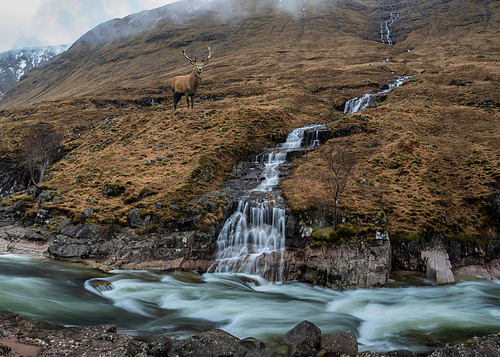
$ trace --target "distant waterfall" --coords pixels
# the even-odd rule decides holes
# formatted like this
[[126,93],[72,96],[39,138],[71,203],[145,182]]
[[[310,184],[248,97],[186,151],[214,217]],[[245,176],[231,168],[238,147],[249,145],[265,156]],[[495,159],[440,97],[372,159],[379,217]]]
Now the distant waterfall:
[[369,107],[376,101],[378,96],[388,93],[392,88],[401,86],[405,80],[411,78],[411,76],[402,76],[397,78],[394,82],[388,85],[388,88],[373,94],[366,94],[360,97],[353,98],[346,102],[344,112],[344,114],[350,114],[358,112]]
[[253,190],[249,191],[243,199],[239,201],[237,210],[227,219],[217,241],[217,256],[213,271],[220,273],[224,272],[268,275],[271,269],[275,280],[282,280],[283,260],[283,255],[285,248],[285,210],[282,203],[282,198],[275,192],[279,182],[279,167],[286,162],[287,154],[294,150],[300,149],[303,144],[305,131],[316,131],[315,139],[311,140],[311,145],[319,145],[318,130],[325,129],[325,125],[310,125],[292,131],[287,138],[286,142],[279,145],[269,153],[261,156],[261,161],[264,165],[264,169],[258,180],[262,183]]
[[381,11],[378,16],[380,23],[380,42],[392,46],[395,44],[392,38],[391,28],[396,20],[398,20],[400,16],[399,12],[394,12],[392,4],[384,4],[384,0],[379,0],[378,3],[381,7]]
[[389,19],[384,21],[381,17],[380,20],[380,37],[381,42],[389,45],[392,46],[394,45],[393,41],[391,36],[392,36],[390,29],[394,22],[398,19],[399,19],[399,13],[397,14],[389,13]]

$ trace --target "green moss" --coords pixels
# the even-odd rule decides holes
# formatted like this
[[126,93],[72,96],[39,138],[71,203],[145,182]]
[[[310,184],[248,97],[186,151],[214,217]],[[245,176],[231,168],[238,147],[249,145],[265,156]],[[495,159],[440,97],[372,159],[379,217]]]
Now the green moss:
[[335,232],[331,232],[328,237],[328,242],[334,244],[340,245],[348,242],[352,239],[356,237],[356,233],[352,228],[345,226],[340,226]]
[[0,207],[6,207],[14,205],[17,202],[21,200],[25,201],[26,202],[33,202],[34,200],[33,196],[25,194],[20,194],[22,195],[14,196],[4,200],[0,205]]

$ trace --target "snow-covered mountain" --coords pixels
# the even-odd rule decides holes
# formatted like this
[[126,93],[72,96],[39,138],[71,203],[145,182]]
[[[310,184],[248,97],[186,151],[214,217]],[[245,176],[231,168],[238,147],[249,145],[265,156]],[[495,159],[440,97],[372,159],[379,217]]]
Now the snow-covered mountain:
[[59,45],[57,46],[49,46],[43,47],[25,48],[17,50],[12,50],[0,53],[0,98],[9,90],[14,87],[24,74],[35,67],[46,62],[53,57],[67,50],[71,45]]

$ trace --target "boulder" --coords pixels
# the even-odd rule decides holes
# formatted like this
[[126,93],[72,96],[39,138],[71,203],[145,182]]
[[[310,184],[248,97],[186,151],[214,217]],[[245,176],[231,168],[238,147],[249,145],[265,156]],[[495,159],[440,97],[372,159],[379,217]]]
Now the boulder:
[[321,350],[320,355],[323,357],[335,357],[339,356],[343,354],[354,356],[358,354],[358,348],[356,336],[350,331],[346,331],[325,336],[321,337]]
[[10,352],[11,352],[11,348],[8,346],[1,344],[0,345],[0,356],[9,356]]
[[155,357],[160,357],[167,356],[174,343],[177,339],[176,338],[172,336],[167,336],[165,335],[160,337],[155,341],[151,344],[150,349],[151,354]]
[[48,250],[49,256],[53,258],[63,259],[72,259],[76,258],[77,260],[82,259],[87,259],[91,251],[90,247],[86,245],[82,244],[72,244],[60,245],[54,244],[49,246]]
[[242,342],[238,338],[222,330],[218,329],[214,329],[202,333],[194,337],[205,346],[207,346],[214,357],[235,356],[245,353],[237,353],[245,348],[240,343]]
[[213,357],[213,356],[209,348],[203,344],[203,343],[192,337],[182,340],[174,340],[167,356],[192,357]]
[[301,344],[304,344],[312,348],[316,348],[320,345],[321,331],[319,328],[312,323],[308,321],[302,321],[284,335],[282,337],[283,342],[289,346],[293,346]]
[[128,212],[127,217],[129,223],[131,227],[135,228],[139,228],[145,226],[149,224],[151,220],[151,215],[149,214],[143,214],[140,208],[134,208]]
[[24,239],[28,241],[46,242],[49,239],[43,235],[33,231],[29,230],[25,233]]
[[46,202],[51,201],[52,199],[52,197],[55,193],[55,191],[51,190],[45,190],[41,192],[38,198],[38,203],[39,207]]
[[82,220],[85,220],[89,218],[94,212],[94,208],[93,207],[89,207],[82,211],[81,216]]
[[102,192],[103,196],[113,197],[121,195],[125,190],[124,186],[118,184],[104,183],[103,185]]
[[0,355],[15,356],[23,355],[30,356],[85,356],[89,357],[106,356],[134,357],[149,350],[145,343],[136,341],[130,336],[116,333],[117,329],[115,325],[106,325],[86,327],[66,327],[41,321],[33,321],[25,320],[21,315],[5,312],[0,312],[0,327],[1,335],[0,339],[4,345],[9,344],[11,351],[4,347],[0,351]]
[[421,251],[421,257],[426,267],[426,275],[430,278],[435,279],[438,285],[452,284],[456,282],[455,281],[450,260],[448,254],[444,248],[437,246],[429,250]]
[[455,345],[436,350],[429,357],[452,357],[456,356],[465,357],[475,357],[479,356],[496,357],[500,356],[500,334],[496,334],[479,338],[475,337],[465,343],[459,343]]

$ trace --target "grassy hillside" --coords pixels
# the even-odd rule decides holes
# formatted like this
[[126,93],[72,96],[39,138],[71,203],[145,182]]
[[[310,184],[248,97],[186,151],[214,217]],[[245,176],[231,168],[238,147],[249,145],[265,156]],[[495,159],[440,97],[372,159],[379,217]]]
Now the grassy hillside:
[[[373,220],[386,214],[391,235],[405,237],[438,232],[467,237],[496,237],[495,209],[500,179],[499,121],[500,77],[498,62],[500,7],[496,1],[393,2],[401,8],[394,48],[376,41],[378,25],[374,15],[381,9],[376,1],[324,1],[308,4],[305,12],[300,1],[283,8],[270,1],[241,1],[225,7],[201,7],[198,13],[177,5],[107,23],[82,37],[67,53],[30,72],[0,103],[0,148],[4,162],[20,160],[24,155],[23,137],[28,127],[34,124],[63,134],[64,158],[51,166],[42,184],[57,191],[57,199],[44,204],[58,221],[68,214],[79,220],[81,211],[91,206],[95,209],[88,221],[127,225],[126,214],[133,206],[156,214],[163,222],[179,218],[170,204],[185,206],[194,198],[220,187],[219,183],[229,177],[232,166],[239,160],[264,147],[275,146],[274,140],[293,128],[310,123],[325,123],[335,131],[347,128],[351,135],[333,140],[352,149],[358,159],[356,174],[340,202],[343,213],[354,216],[343,228],[359,233],[373,231]],[[290,207],[298,213],[318,209],[323,191],[319,174],[324,166],[317,151],[296,162],[293,173],[280,185]],[[190,73],[191,67],[180,53],[183,47],[189,55],[201,56],[209,45],[214,50],[192,111],[187,109],[184,98],[179,109],[174,112],[168,83],[174,75]],[[379,85],[392,81],[395,75],[414,75],[407,84],[392,91],[384,102],[364,112],[346,116],[342,115],[343,104],[352,97],[379,90]],[[213,225],[223,216],[221,210],[203,213],[203,227]],[[28,204],[27,216],[39,209]],[[361,183],[362,177],[370,181],[369,185]],[[114,188],[113,195],[102,193]]]

